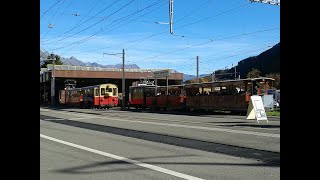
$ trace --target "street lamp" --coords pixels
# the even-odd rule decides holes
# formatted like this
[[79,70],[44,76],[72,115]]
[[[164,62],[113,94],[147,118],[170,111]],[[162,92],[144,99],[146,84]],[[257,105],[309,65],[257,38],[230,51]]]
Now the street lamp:
[[121,109],[124,110],[125,110],[125,106],[126,108],[125,103],[125,70],[124,72],[125,68],[124,70],[125,64],[125,50],[123,49],[122,53],[118,53],[110,54],[104,53],[102,54],[109,55],[115,55],[122,54],[122,104]]

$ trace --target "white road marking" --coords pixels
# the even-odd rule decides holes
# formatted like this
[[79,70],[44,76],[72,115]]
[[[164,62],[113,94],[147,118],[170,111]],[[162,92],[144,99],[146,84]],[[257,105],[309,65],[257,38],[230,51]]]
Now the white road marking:
[[68,118],[68,120],[77,120],[84,119],[88,119],[88,117],[79,117],[77,118]]
[[39,119],[42,120],[48,121],[55,120],[65,120],[67,119],[59,118],[51,118],[53,119],[49,118],[47,119]]
[[80,149],[94,153],[111,158],[137,165],[142,167],[160,172],[174,176],[185,179],[192,180],[203,180],[203,179],[185,174],[171,170],[167,169],[157,166],[149,164],[134,160],[119,156],[101,151],[83,146],[68,142],[51,137],[41,134],[40,133],[40,137],[63,144]]
[[[106,120],[117,121],[127,122],[136,123],[149,124],[165,126],[174,127],[187,128],[194,129],[207,130],[214,131],[227,132],[239,134],[253,135],[258,136],[269,137],[276,138],[280,138],[280,134],[266,133],[249,131],[239,130],[228,129],[222,128],[208,127],[198,126],[194,126],[178,124],[151,122],[142,121],[134,120],[127,120],[115,118],[102,117],[98,115],[85,115],[78,113],[73,113],[75,114],[82,117],[91,118],[108,119]],[[68,115],[72,114],[70,112],[66,113],[67,112],[54,112],[57,113],[68,114]]]

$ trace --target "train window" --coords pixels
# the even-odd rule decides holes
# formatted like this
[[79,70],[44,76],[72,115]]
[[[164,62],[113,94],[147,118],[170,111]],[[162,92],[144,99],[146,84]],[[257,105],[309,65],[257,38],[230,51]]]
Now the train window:
[[106,92],[112,92],[112,88],[108,88],[107,87]]
[[105,95],[105,88],[101,88],[101,95]]
[[116,96],[117,94],[117,88],[113,88],[113,96]]
[[99,88],[95,89],[95,96],[99,96],[99,89],[97,89]]

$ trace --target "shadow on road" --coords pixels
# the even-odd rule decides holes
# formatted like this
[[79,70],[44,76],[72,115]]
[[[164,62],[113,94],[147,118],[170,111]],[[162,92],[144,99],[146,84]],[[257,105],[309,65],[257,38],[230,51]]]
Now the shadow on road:
[[94,124],[85,122],[81,122],[72,120],[65,120],[61,119],[56,121],[53,116],[52,119],[46,121],[67,125],[75,127],[87,129],[96,131],[103,132],[130,137],[156,142],[168,144],[183,147],[201,150],[209,152],[224,154],[241,157],[260,160],[268,166],[280,166],[280,153],[261,150],[236,146],[204,141],[185,138],[162,134],[147,132],[121,128]]

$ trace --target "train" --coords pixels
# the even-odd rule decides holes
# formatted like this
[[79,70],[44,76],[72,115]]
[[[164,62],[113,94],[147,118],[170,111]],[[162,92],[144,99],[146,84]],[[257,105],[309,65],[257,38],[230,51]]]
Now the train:
[[105,84],[102,84],[91,86],[76,88],[66,88],[62,90],[59,91],[59,103],[62,105],[74,106],[82,108],[104,108],[109,109],[109,108],[118,106],[118,89],[117,85],[109,83]]
[[129,101],[128,103],[129,107],[145,109],[161,110],[159,109],[168,110],[179,110],[188,111],[192,110],[199,111],[228,111],[246,114],[250,99],[250,96],[255,95],[259,95],[261,96],[268,95],[268,91],[273,85],[274,79],[265,77],[261,77],[259,78],[252,78],[232,80],[219,81],[187,84],[183,85],[177,85],[161,86],[149,85],[129,86]]

